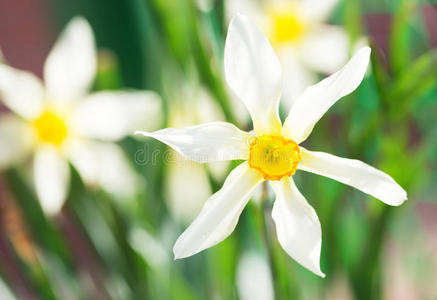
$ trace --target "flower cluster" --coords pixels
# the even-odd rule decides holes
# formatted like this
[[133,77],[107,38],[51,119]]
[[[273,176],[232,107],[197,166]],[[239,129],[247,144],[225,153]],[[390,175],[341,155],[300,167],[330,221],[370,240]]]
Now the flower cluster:
[[[400,206],[407,198],[407,194],[390,176],[360,161],[308,150],[302,146],[319,120],[338,100],[354,91],[361,83],[368,67],[371,51],[369,47],[360,48],[347,63],[345,51],[336,51],[332,45],[348,48],[344,35],[336,27],[321,25],[336,1],[327,1],[323,7],[311,7],[311,1],[302,2],[293,1],[285,5],[281,3],[262,10],[267,12],[260,21],[268,37],[246,16],[238,14],[230,21],[224,53],[224,68],[226,80],[233,93],[246,107],[252,119],[253,132],[242,131],[233,124],[220,121],[180,128],[167,128],[156,131],[161,113],[161,102],[158,95],[149,91],[90,92],[96,72],[96,51],[92,30],[87,22],[79,17],[71,21],[47,58],[44,69],[44,84],[34,75],[0,63],[0,95],[5,105],[14,113],[0,118],[0,168],[6,168],[31,156],[33,160],[33,180],[36,192],[46,214],[58,213],[68,195],[71,163],[88,185],[99,185],[113,193],[123,195],[134,194],[138,180],[116,142],[139,129],[138,134],[156,139],[168,145],[181,155],[198,163],[209,163],[232,160],[244,160],[228,176],[221,189],[208,199],[197,217],[176,242],[173,250],[176,258],[188,257],[219,243],[232,233],[244,208],[253,195],[256,188],[268,181],[276,196],[272,212],[280,245],[296,261],[319,276],[325,276],[320,267],[322,235],[320,222],[315,211],[298,189],[292,177],[299,170],[322,175],[353,187],[376,198],[389,205]],[[309,76],[299,67],[302,62],[306,66],[332,75],[317,83],[302,89],[294,84]],[[181,178],[184,186],[194,179],[185,174],[194,168],[181,168],[179,172],[170,172],[169,185],[181,186]],[[284,122],[278,117],[281,96],[286,101],[289,112]],[[188,102],[180,106],[189,112],[189,119],[201,119],[195,107],[185,107]],[[194,170],[201,180],[206,182],[207,175],[201,170]],[[199,189],[193,195],[210,193]],[[326,58],[327,49],[336,55]]]

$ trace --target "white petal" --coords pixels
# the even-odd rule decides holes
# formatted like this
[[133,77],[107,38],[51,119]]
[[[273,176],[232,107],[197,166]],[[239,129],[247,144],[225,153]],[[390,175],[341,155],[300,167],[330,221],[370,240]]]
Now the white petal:
[[182,234],[177,240],[173,250],[176,259],[190,256],[215,245],[222,241],[232,233],[238,221],[240,214],[247,203],[255,187],[263,181],[261,174],[248,166],[247,162],[244,162],[231,172],[224,184],[222,188],[208,199],[199,215],[194,221]]
[[147,130],[153,130],[157,128],[161,120],[161,102],[159,96],[152,92],[141,91],[135,92],[101,92],[92,94],[80,102],[73,116],[72,125],[79,134],[87,137],[115,141],[133,133],[137,129],[143,128]]
[[0,169],[8,167],[13,164],[18,162],[26,157],[30,153],[32,144],[32,132],[28,125],[15,116],[2,114],[0,118]]
[[349,40],[346,32],[342,27],[330,25],[323,25],[315,28],[305,39],[300,48],[300,56],[307,66],[313,70],[328,74],[333,73],[338,70],[347,62],[349,53]]
[[2,98],[4,104],[10,109],[16,113],[27,119],[35,118],[40,112],[43,106],[44,92],[42,84],[38,78],[29,72],[21,71],[5,65],[0,64],[0,98]]
[[265,257],[258,253],[251,252],[242,255],[239,260],[237,268],[237,283],[239,299],[242,300],[273,300],[274,298],[273,282],[269,265]]
[[280,121],[278,115],[279,98],[281,94],[282,82],[282,73],[280,64],[277,57],[268,41],[261,31],[245,16],[239,14],[230,22],[225,48],[224,61],[226,80],[233,91],[245,104],[251,114],[254,125],[255,132],[259,134],[266,133],[277,133],[280,128]]
[[92,84],[96,71],[96,54],[95,43],[92,30],[87,21],[81,17],[77,17],[70,21],[47,58],[44,68],[44,76],[46,85],[50,100],[64,101],[67,100],[74,100],[86,94]]
[[303,15],[304,18],[313,22],[322,21],[326,21],[329,17],[336,4],[340,1],[337,0],[304,0],[298,2],[301,6]]
[[369,47],[364,47],[357,52],[343,68],[331,76],[312,86],[307,88],[304,92],[296,101],[291,109],[289,114],[284,124],[283,131],[283,135],[288,137],[299,143],[305,140],[309,135],[315,125],[330,107],[341,98],[355,90],[362,81],[368,65],[371,51]]
[[64,159],[56,149],[49,147],[43,147],[36,152],[34,159],[34,180],[37,194],[43,209],[47,214],[51,215],[59,212],[66,199],[69,185],[70,175],[69,165],[66,159]]
[[319,152],[313,152],[302,148],[302,160],[299,166],[299,169],[307,171],[331,178],[338,181],[356,188],[390,205],[396,206],[400,205],[407,200],[407,193],[388,175],[381,171],[358,160],[342,158],[327,153]]
[[[167,176],[165,176],[165,190],[167,193],[168,206],[172,214],[176,219],[184,224],[188,224],[197,216],[205,202],[212,194],[210,182],[204,166],[198,164],[182,157],[178,154],[174,152],[175,158],[173,162],[169,163],[167,170]],[[194,181],[196,188],[186,188],[189,186],[193,185]]]
[[164,129],[150,133],[140,131],[135,133],[155,138],[171,147],[183,156],[191,160],[201,163],[216,161],[242,159],[247,159],[249,154],[249,150],[251,135],[240,130],[232,124],[224,122],[213,122],[204,124],[177,129],[169,128]]
[[299,263],[319,276],[324,277],[325,275],[320,268],[320,258],[322,237],[321,234],[321,226],[315,210],[310,206],[304,197],[297,188],[291,177],[286,177],[279,181],[272,181],[271,185],[276,194],[276,200],[273,207],[272,216],[275,222],[278,239],[283,249],[294,259]]
[[72,163],[79,173],[84,181],[89,185],[96,185],[101,187],[107,191],[119,197],[124,198],[135,196],[140,187],[140,180],[127,159],[125,154],[121,148],[115,144],[92,141],[82,141],[76,140],[71,142],[68,152],[69,157]]

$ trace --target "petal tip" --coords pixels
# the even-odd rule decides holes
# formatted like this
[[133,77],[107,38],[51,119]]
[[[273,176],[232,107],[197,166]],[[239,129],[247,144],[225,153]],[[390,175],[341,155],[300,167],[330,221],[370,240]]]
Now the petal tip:
[[401,205],[408,200],[408,196],[406,191],[399,185],[397,183],[397,186],[399,190],[398,196],[395,201],[390,202],[392,203],[386,203],[392,206],[399,206]]
[[188,257],[192,255],[190,254],[188,254],[181,249],[180,248],[178,241],[177,240],[173,248],[174,260],[182,259]]
[[398,202],[393,206],[399,206],[406,202],[408,199],[407,193],[404,191],[406,193],[401,197],[400,198],[399,202]]
[[320,267],[320,262],[319,264],[307,265],[302,265],[306,268],[312,272],[316,275],[322,278],[325,278],[326,276],[326,274],[322,271]]
[[361,56],[363,59],[363,60],[367,61],[367,65],[368,64],[372,50],[371,49],[369,46],[364,46],[357,51],[355,55],[357,56]]
[[369,52],[369,54],[370,54],[372,50],[371,49],[369,46],[365,46],[361,48],[363,52],[364,51]]
[[243,14],[244,13],[239,12],[237,12],[232,19],[231,22],[236,19],[243,19],[247,17]]
[[313,273],[318,276],[325,279],[326,275],[322,270],[321,271],[320,264],[313,265],[305,264],[307,265],[303,264],[301,265],[306,268]]
[[361,54],[366,57],[366,60],[370,60],[370,56],[372,51],[370,47],[368,46],[367,46],[360,48],[361,49],[357,52],[359,53],[363,53]]
[[69,21],[69,25],[75,24],[73,25],[76,25],[84,26],[88,27],[86,28],[91,30],[91,27],[87,19],[81,15],[78,15],[74,17]]
[[72,18],[67,24],[65,31],[73,31],[78,33],[85,34],[92,38],[94,41],[94,36],[92,28],[90,24],[86,18],[81,15],[77,15]]
[[326,278],[326,274],[321,271],[320,268],[319,268],[317,272],[314,273],[322,278]]
[[402,199],[402,203],[403,203],[408,200],[408,196],[406,191],[404,189],[403,191],[404,193]]

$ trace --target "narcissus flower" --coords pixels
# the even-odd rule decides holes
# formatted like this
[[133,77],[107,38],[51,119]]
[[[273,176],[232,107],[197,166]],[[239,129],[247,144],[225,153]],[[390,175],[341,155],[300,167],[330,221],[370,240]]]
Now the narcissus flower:
[[90,184],[98,184],[110,191],[122,196],[128,196],[134,194],[136,175],[129,165],[121,148],[112,142],[125,137],[135,128],[153,123],[160,110],[160,102],[158,96],[151,92],[101,92],[88,94],[96,73],[96,50],[92,31],[86,20],[78,17],[71,21],[47,58],[44,68],[45,88],[37,77],[28,72],[15,69],[6,65],[0,65],[0,96],[7,107],[16,114],[2,114],[0,118],[0,168],[5,168],[24,159],[33,151],[33,175],[36,192],[43,208],[49,214],[56,213],[61,207],[67,196],[70,174],[68,160],[75,166],[85,181]]
[[276,194],[272,215],[275,222],[279,242],[285,251],[298,262],[318,275],[324,276],[320,268],[321,234],[321,227],[316,213],[298,190],[292,178],[293,174],[299,169],[331,178],[356,188],[390,205],[401,205],[407,198],[406,192],[388,175],[360,161],[337,157],[327,153],[310,151],[299,145],[310,135],[314,126],[327,110],[339,99],[355,90],[362,80],[369,62],[370,48],[366,47],[359,50],[345,66],[333,75],[314,85],[307,88],[294,104],[283,125],[278,116],[278,108],[282,85],[281,66],[271,46],[265,37],[249,19],[242,15],[238,15],[231,21],[226,41],[224,62],[226,79],[230,87],[246,106],[253,120],[254,133],[243,132],[230,123],[217,122],[177,129],[169,128],[150,133],[139,132],[162,141],[186,157],[200,163],[235,159],[246,160],[231,172],[221,189],[209,198],[199,215],[177,241],[174,247],[175,258],[188,257],[220,242],[233,232],[240,215],[256,187],[266,180],[270,181],[271,186]]
[[284,68],[283,73],[284,87],[282,96],[284,108],[290,109],[292,104],[306,87],[317,82],[317,73],[332,74],[344,65],[349,57],[349,39],[344,29],[339,26],[328,24],[328,19],[339,0],[273,0],[269,1],[235,0],[227,0],[226,5],[228,15],[232,16],[239,12],[243,13],[251,17],[267,36]]

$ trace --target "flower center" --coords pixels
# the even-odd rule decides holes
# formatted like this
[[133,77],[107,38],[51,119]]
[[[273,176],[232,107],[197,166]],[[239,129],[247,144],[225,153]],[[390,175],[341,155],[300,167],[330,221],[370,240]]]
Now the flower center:
[[272,25],[271,34],[271,38],[274,43],[278,43],[295,42],[299,40],[304,34],[305,30],[305,25],[303,22],[295,12],[290,12],[290,10],[286,10],[282,11],[275,11],[271,13],[270,17]]
[[56,146],[60,146],[66,138],[68,134],[68,130],[67,126],[65,122],[59,115],[54,112],[50,110],[46,110],[37,118],[33,121],[33,125],[37,134],[37,137],[40,142],[52,144]]
[[266,135],[260,135],[262,136],[255,137],[250,146],[250,151],[248,163],[250,167],[256,169],[261,172],[265,180],[279,180],[285,176],[291,176],[296,172],[297,166],[301,158],[300,148],[293,140],[284,138],[280,136]]

